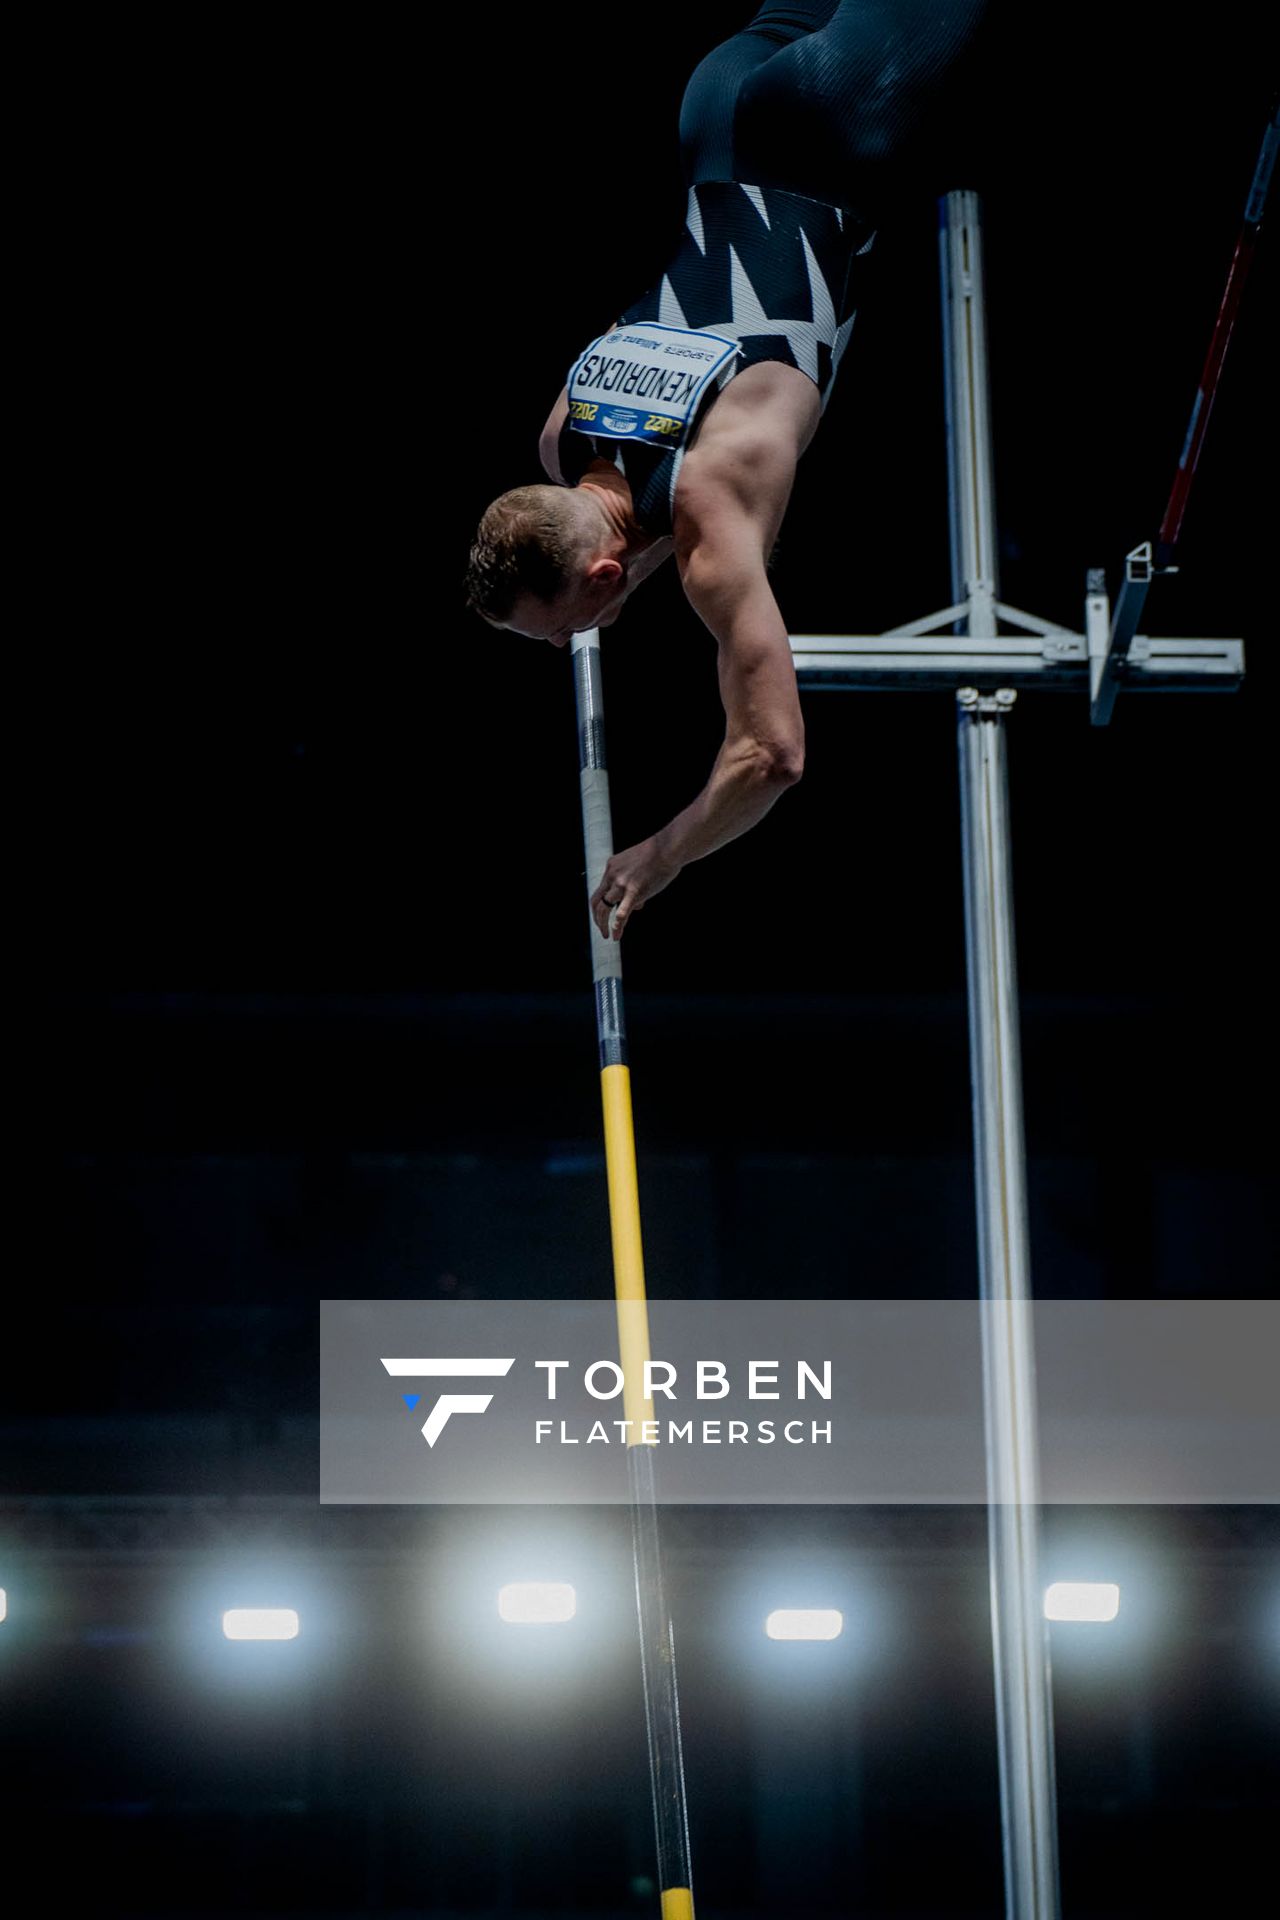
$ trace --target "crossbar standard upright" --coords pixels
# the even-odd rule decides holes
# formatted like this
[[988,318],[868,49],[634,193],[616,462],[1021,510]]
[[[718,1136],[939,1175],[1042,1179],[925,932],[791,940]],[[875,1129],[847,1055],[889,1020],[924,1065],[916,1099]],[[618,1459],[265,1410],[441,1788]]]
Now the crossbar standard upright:
[[953,690],[958,731],[977,1223],[982,1316],[991,1616],[1007,1920],[1058,1920],[1059,1888],[1051,1678],[1039,1567],[1038,1448],[1010,837],[1007,729],[1020,689],[1075,690],[1087,701],[1104,659],[1118,691],[1230,691],[1243,677],[1243,646],[1239,640],[1153,640],[1135,634],[1121,657],[1110,647],[1110,608],[1103,574],[1088,574],[1083,631],[1074,632],[1000,600],[980,202],[972,192],[952,192],[940,202],[939,242],[944,323],[952,605],[880,635],[791,637],[797,677],[803,690]]

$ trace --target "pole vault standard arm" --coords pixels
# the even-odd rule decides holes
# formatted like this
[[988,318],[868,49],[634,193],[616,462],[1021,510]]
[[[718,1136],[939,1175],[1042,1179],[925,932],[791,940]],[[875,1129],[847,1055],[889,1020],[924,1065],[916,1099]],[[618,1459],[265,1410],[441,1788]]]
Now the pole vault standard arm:
[[1202,449],[1225,358],[1249,271],[1255,254],[1280,139],[1280,105],[1274,105],[1263,139],[1225,287],[1206,357],[1178,467],[1157,539],[1156,566],[1167,567],[1180,535],[1185,508]]
[[1125,572],[1105,653],[1093,657],[1091,679],[1091,724],[1108,724],[1154,574],[1177,571],[1172,563],[1243,292],[1256,249],[1280,140],[1280,106],[1273,106],[1253,176],[1220,307],[1217,314],[1177,468],[1153,552],[1151,542],[1142,543],[1126,556]]
[[[654,1419],[652,1398],[645,1395],[645,1369],[650,1353],[624,1007],[620,943],[602,934],[588,910],[601,1077],[608,1190],[625,1416],[629,1420],[627,1457],[630,1480],[633,1552],[662,1920],[693,1920],[688,1829],[673,1634],[664,1588],[652,1446],[643,1439],[643,1423]],[[572,644],[577,710],[580,778],[588,903],[613,852],[598,630],[575,634]]]

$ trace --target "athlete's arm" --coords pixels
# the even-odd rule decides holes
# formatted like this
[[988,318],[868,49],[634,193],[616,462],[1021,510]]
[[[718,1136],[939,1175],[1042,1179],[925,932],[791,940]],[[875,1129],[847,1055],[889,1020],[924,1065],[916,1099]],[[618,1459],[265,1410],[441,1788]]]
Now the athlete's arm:
[[[567,389],[563,389],[547,420],[540,437],[539,450],[543,470],[554,484],[567,486],[574,483],[565,478],[560,464],[559,449],[562,432],[568,413]],[[595,469],[616,471],[610,461],[596,454],[583,470],[588,474]]]
[[554,484],[566,485],[559,465],[558,449],[561,432],[568,413],[567,386],[561,392],[547,419],[540,437],[539,449],[541,464],[548,477]]
[[756,824],[769,811],[783,790],[801,778],[804,764],[804,727],[787,630],[769,584],[757,529],[745,515],[730,519],[722,513],[710,534],[678,558],[686,598],[718,642],[718,681],[726,720],[724,739],[704,790],[656,837],[660,852],[681,865],[712,852]]
[[[765,561],[781,522],[796,463],[784,447],[757,441],[738,444],[729,460],[708,466],[682,489],[676,528],[676,559],[687,598],[717,640],[719,685],[726,718],[725,737],[705,787],[681,813],[648,840],[610,858],[590,906],[601,930],[619,939],[631,914],[672,881],[687,862],[704,857],[757,824],[804,771],[804,726],[787,630],[768,582]],[[610,929],[610,902],[618,907]]]
[[[568,414],[567,383],[548,416],[540,437],[539,449],[541,464],[549,479],[556,484],[570,484],[565,481],[559,466],[558,449],[561,432]],[[604,331],[611,332],[622,322],[616,320]]]

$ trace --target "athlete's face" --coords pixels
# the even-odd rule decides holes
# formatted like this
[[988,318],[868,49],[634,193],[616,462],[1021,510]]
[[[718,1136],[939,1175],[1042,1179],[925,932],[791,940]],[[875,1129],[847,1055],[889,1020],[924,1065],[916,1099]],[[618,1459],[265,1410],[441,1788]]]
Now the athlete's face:
[[517,603],[505,627],[509,630],[562,647],[569,644],[574,633],[612,625],[631,591],[624,568],[615,560],[597,560],[576,580],[549,602],[524,595]]

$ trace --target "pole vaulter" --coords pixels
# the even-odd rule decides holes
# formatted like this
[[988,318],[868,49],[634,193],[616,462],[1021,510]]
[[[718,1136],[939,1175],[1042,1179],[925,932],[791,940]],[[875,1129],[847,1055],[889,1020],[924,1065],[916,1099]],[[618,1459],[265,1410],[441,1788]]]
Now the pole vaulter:
[[[619,945],[630,916],[694,862],[755,825],[804,769],[800,688],[953,689],[960,758],[980,1271],[983,1297],[992,1605],[1006,1910],[1009,1920],[1056,1920],[1059,1905],[1051,1699],[1037,1569],[1036,1425],[1005,740],[1020,687],[1229,692],[1243,677],[1239,640],[1146,640],[1115,646],[1104,575],[1090,573],[1082,634],[999,600],[983,295],[981,211],[976,194],[951,192],[941,204],[952,547],[952,605],[880,636],[790,636],[766,572],[801,457],[815,435],[852,327],[877,226],[942,158],[929,147],[943,91],[965,81],[985,47],[986,1],[765,0],[747,27],[705,56],[685,89],[679,128],[688,199],[683,235],[665,271],[610,329],[578,351],[538,448],[549,484],[513,488],[485,510],[469,559],[467,603],[492,625],[573,650],[619,1343],[624,1370],[637,1587],[663,1920],[693,1920],[674,1646],[663,1587],[644,1373],[649,1349]],[[668,826],[621,853],[611,847],[598,640],[639,584],[674,554],[685,597],[716,639],[726,738],[704,789]],[[1244,271],[1230,286],[1161,540],[1176,540]]]

